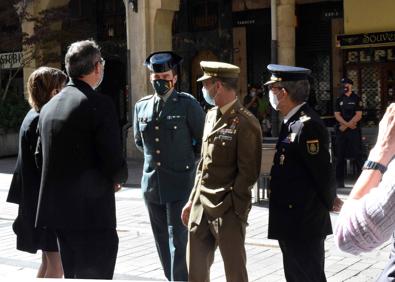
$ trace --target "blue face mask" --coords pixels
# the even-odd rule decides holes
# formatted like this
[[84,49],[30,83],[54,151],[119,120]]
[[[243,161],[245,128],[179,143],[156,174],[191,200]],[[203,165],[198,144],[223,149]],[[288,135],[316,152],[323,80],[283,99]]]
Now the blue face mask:
[[154,87],[156,93],[161,96],[162,96],[169,92],[170,90],[173,86],[173,82],[172,80],[168,80],[158,79],[152,81],[153,89]]
[[202,89],[203,96],[206,102],[210,105],[215,106],[215,98],[216,94],[213,98],[209,93],[209,90],[204,87]]

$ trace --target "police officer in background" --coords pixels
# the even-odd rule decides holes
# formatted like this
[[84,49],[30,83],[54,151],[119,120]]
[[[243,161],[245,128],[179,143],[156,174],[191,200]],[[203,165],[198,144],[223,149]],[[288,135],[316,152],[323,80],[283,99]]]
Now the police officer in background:
[[273,108],[281,113],[284,117],[277,143],[271,174],[269,202],[269,223],[268,238],[278,240],[282,252],[285,276],[287,281],[297,281],[310,282],[326,281],[324,270],[324,241],[327,235],[332,233],[331,222],[329,212],[332,208],[334,197],[334,179],[329,150],[329,135],[324,124],[318,115],[306,104],[309,94],[309,87],[308,76],[311,70],[303,68],[279,65],[268,65],[268,69],[272,74],[271,79],[264,85],[268,85],[270,102]]
[[362,117],[362,102],[359,96],[352,91],[353,81],[347,78],[343,78],[341,81],[343,88],[343,93],[336,101],[334,114],[338,124],[336,127],[336,175],[337,187],[344,187],[344,173],[345,167],[344,165],[346,157],[354,158],[356,162],[358,171],[360,171],[362,166],[362,149],[361,130],[359,122]]
[[194,188],[182,213],[183,224],[188,225],[189,235],[187,260],[188,260],[189,281],[198,282],[210,281],[210,268],[213,262],[215,249],[219,246],[224,263],[227,282],[239,282],[248,281],[246,266],[246,255],[244,243],[248,215],[251,208],[251,188],[256,181],[260,173],[262,140],[260,125],[257,119],[241,105],[236,95],[239,74],[240,70],[237,66],[221,62],[203,61],[200,64],[204,74],[198,81],[203,81],[203,95],[208,104],[215,106],[207,114],[204,130],[202,150],[202,159],[198,166]]
[[144,97],[136,103],[134,115],[134,137],[137,148],[144,153],[144,166],[141,184],[143,195],[149,214],[151,225],[155,239],[158,252],[167,280],[186,281],[188,277],[185,257],[187,238],[187,230],[181,221],[181,211],[187,200],[193,185],[195,168],[195,163],[200,154],[205,114],[201,107],[195,98],[189,94],[175,91],[174,86],[177,81],[176,68],[182,60],[179,56],[171,52],[157,52],[152,54],[146,59],[145,64],[150,71],[150,80],[156,94]]

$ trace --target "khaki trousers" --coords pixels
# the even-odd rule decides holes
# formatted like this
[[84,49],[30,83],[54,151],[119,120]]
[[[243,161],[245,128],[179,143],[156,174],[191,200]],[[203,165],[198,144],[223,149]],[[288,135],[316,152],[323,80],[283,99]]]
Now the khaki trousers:
[[245,236],[246,223],[240,220],[235,214],[231,208],[222,217],[211,221],[204,213],[201,222],[196,231],[188,233],[187,260],[189,275],[189,281],[194,282],[203,282],[210,281],[210,268],[214,260],[214,254],[218,245],[224,262],[224,264],[227,282],[241,282],[248,281],[248,276],[246,267]]

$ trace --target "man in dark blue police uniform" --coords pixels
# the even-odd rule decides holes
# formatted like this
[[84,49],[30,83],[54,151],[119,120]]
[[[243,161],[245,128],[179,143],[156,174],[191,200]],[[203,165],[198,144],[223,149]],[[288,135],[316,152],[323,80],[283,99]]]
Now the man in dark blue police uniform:
[[362,102],[359,96],[352,91],[353,81],[347,78],[343,78],[341,82],[343,86],[343,93],[336,101],[334,114],[338,124],[336,127],[336,175],[337,187],[344,187],[344,173],[345,167],[344,165],[346,157],[355,159],[358,171],[360,171],[363,163],[362,157],[361,130],[359,122],[362,117]]
[[156,94],[144,97],[136,103],[134,117],[134,137],[136,145],[144,154],[144,163],[143,176],[141,182],[143,197],[147,206],[159,256],[166,276],[168,280],[187,281],[188,277],[185,257],[187,238],[187,230],[181,221],[181,211],[187,201],[194,182],[195,164],[200,154],[205,114],[201,107],[194,97],[187,93],[177,92],[174,88],[177,78],[176,69],[182,58],[171,52],[157,52],[152,54],[146,59],[145,64],[150,71],[150,79]]
[[298,281],[309,282],[326,281],[324,270],[324,241],[327,235],[332,233],[332,229],[329,212],[332,208],[334,197],[334,179],[329,150],[329,137],[326,127],[317,114],[306,103],[309,93],[309,86],[308,77],[310,70],[305,68],[277,65],[269,65],[268,69],[272,74],[271,78],[267,83],[269,90],[269,99],[273,108],[281,113],[284,117],[277,143],[271,174],[269,201],[269,238],[278,240],[282,252],[285,276],[287,281]]

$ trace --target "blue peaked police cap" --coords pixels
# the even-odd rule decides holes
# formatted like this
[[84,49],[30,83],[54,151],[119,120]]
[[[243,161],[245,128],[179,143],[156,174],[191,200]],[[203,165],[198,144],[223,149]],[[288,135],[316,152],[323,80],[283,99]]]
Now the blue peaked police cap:
[[343,78],[342,78],[340,82],[343,84],[349,84],[353,85],[353,81],[350,79],[345,77]]
[[152,72],[160,73],[161,72],[165,72],[169,70],[177,68],[175,67],[180,64],[183,58],[174,53],[170,51],[162,51],[160,52],[155,52],[149,55],[145,61],[144,65]]
[[311,70],[306,68],[290,66],[284,65],[270,64],[266,67],[271,73],[271,75],[270,80],[265,83],[265,85],[273,84],[274,83],[284,81],[308,80],[310,73],[311,75]]

